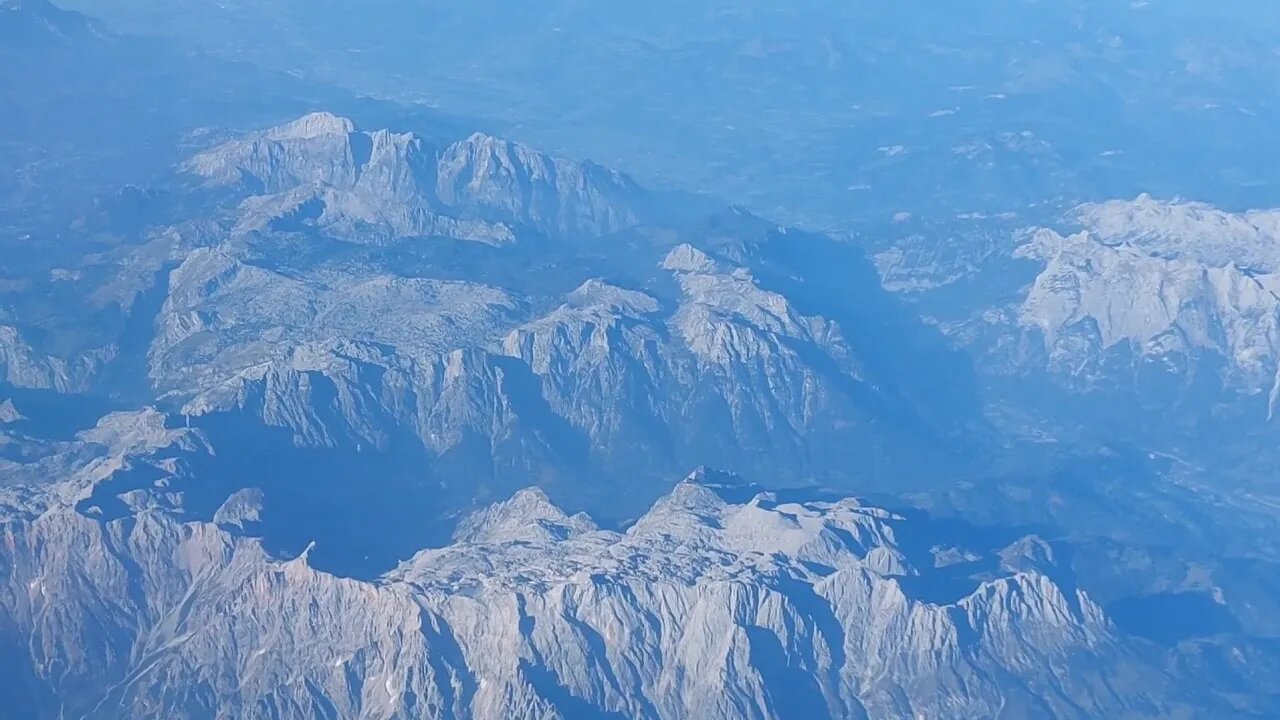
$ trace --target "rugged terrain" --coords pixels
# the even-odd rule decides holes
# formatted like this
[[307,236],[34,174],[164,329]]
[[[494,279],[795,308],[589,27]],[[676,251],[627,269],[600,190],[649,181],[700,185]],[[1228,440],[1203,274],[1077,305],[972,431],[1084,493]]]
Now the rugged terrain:
[[[135,42],[86,17],[33,0],[0,2],[0,56],[19,70],[0,75],[0,96],[22,114],[0,151],[18,170],[0,195],[0,706],[32,718],[190,717],[345,718],[1274,717],[1280,710],[1280,549],[1274,419],[1280,384],[1280,227],[1276,213],[1181,200],[1074,198],[1072,163],[1047,134],[992,125],[935,158],[917,143],[883,145],[870,178],[939,184],[937,204],[878,185],[883,222],[837,236],[787,227],[705,197],[650,190],[615,169],[557,156],[450,121],[209,58],[159,40]],[[1042,186],[1009,187],[1023,172],[1063,194],[1020,206]],[[1018,206],[1008,212],[953,208],[981,196]],[[108,142],[58,123],[85,114]],[[79,79],[56,95],[33,90],[59,74]],[[273,89],[242,103],[242,87]],[[207,77],[196,92],[176,80]]]
[[211,448],[197,430],[166,430],[157,412],[110,415],[75,441],[50,448],[33,464],[67,478],[57,484],[6,492],[0,648],[13,672],[3,685],[6,707],[28,717],[459,717],[668,718],[957,716],[1170,717],[1208,706],[1194,679],[1165,669],[1157,646],[1121,637],[1098,603],[1060,574],[1051,545],[1029,536],[1000,549],[971,544],[976,536],[949,538],[928,521],[813,492],[770,493],[727,475],[700,469],[621,532],[601,529],[586,515],[566,515],[539,490],[525,490],[460,522],[452,544],[419,553],[376,581],[342,579],[311,567],[307,556],[275,558],[255,535],[265,499],[257,490],[235,492],[211,515],[185,503],[200,494],[197,469]]
[[[1265,582],[1232,580],[1222,559],[1198,543],[1179,587],[1158,530],[1122,539],[1109,523],[1088,524],[1100,507],[1132,501],[1144,523],[1204,500],[1139,462],[1121,490],[1101,483],[1110,470],[1082,455],[1089,488],[1050,489],[1046,505],[1018,506],[1043,452],[1002,440],[978,391],[983,377],[938,329],[917,321],[849,242],[777,227],[733,208],[703,216],[696,203],[664,205],[623,176],[480,135],[440,145],[411,134],[360,130],[352,121],[322,112],[199,151],[147,193],[188,208],[178,223],[161,214],[99,237],[100,251],[44,279],[67,308],[56,322],[16,317],[4,345],[14,398],[6,406],[5,653],[23,673],[4,692],[34,716],[491,717],[993,716],[1152,717],[1261,711],[1266,668],[1276,655],[1251,639],[1271,632]],[[1115,323],[1095,354],[1121,341],[1149,344],[1160,330],[1099,309],[1047,271],[1030,288],[1013,322],[1054,342],[1092,312]],[[1040,231],[1017,253],[1067,267],[1071,252],[1134,253],[1133,244]],[[1205,597],[1216,617],[1167,635],[1143,626],[1137,597],[1150,604]],[[843,497],[851,489],[912,500],[937,514],[881,510]],[[671,488],[672,473],[705,461],[770,484],[772,489],[707,470]],[[980,461],[1008,465],[1007,476],[948,492],[956,477],[978,477]],[[64,394],[102,398],[103,417],[67,415]],[[988,530],[944,520],[977,502],[990,506]],[[1113,565],[1118,551],[1147,554],[1144,569],[1118,575]],[[1243,361],[1224,377],[1258,382],[1256,367]],[[1190,669],[1208,661],[1224,680],[1200,681]],[[1254,547],[1259,570],[1274,568],[1272,550]],[[1050,531],[1052,543],[1018,530],[1019,522]],[[1249,652],[1253,660],[1204,660],[1219,652]],[[1227,294],[1215,322],[1245,296]]]
[[[787,230],[733,209],[700,216],[696,203],[660,203],[624,176],[480,135],[437,146],[411,134],[359,131],[349,119],[319,113],[202,151],[182,163],[162,192],[203,210],[178,221],[112,237],[107,250],[49,274],[57,289],[76,289],[68,303],[102,319],[92,331],[73,328],[84,346],[69,354],[42,353],[26,337],[59,329],[13,325],[5,339],[9,382],[23,387],[129,393],[200,423],[247,435],[251,427],[278,428],[292,446],[370,453],[411,453],[422,462],[422,480],[439,485],[465,472],[467,497],[504,496],[536,476],[555,494],[585,508],[605,500],[622,518],[646,505],[673,472],[705,462],[732,470],[770,472],[779,482],[809,482],[817,475],[916,476],[930,458],[973,456],[982,420],[962,385],[901,373],[901,366],[931,346],[946,361],[937,333],[900,312],[856,248],[831,238]],[[814,263],[838,263],[839,275],[796,285]]]

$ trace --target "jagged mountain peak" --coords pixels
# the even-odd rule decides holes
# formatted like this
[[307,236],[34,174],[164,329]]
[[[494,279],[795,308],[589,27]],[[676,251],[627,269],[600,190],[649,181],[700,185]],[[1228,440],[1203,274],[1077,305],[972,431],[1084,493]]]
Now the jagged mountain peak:
[[[1229,219],[1202,208],[1150,207],[1155,201],[1139,200],[1137,210],[1127,204],[1089,211],[1100,215],[1092,221],[1104,228],[1102,233],[1086,230],[1066,235],[1044,228],[1031,233],[1013,255],[1039,262],[1044,266],[1017,310],[1017,322],[1040,333],[1051,369],[1067,371],[1063,377],[1090,384],[1106,378],[1107,359],[1114,356],[1121,364],[1126,351],[1142,358],[1173,359],[1169,367],[1176,368],[1201,355],[1222,360],[1222,383],[1254,393],[1274,388],[1280,367],[1280,275],[1265,270],[1273,263],[1264,244],[1249,242],[1236,251],[1231,227],[1246,235],[1261,232],[1262,220]],[[1207,231],[1200,223],[1227,228],[1210,243],[1199,240]],[[1135,227],[1132,213],[1147,218]]]
[[7,398],[0,403],[0,424],[5,424],[18,422],[26,418],[22,413],[11,398]]
[[357,131],[354,121],[326,112],[314,112],[284,124],[245,135],[199,153],[184,162],[179,169],[198,176],[210,185],[241,186],[258,195],[281,193],[310,185],[320,185],[355,193],[358,198],[377,207],[377,195],[384,194],[403,203],[427,191],[431,183],[431,153],[424,151],[418,138],[410,134],[371,133]]
[[1001,551],[1001,565],[1008,571],[1017,573],[1026,572],[1036,572],[1047,573],[1053,570],[1057,562],[1055,551],[1052,545],[1039,536],[1029,535],[1018,540]]
[[[1031,570],[991,579],[945,604],[921,597],[900,576],[910,572],[880,517],[847,502],[729,503],[695,529],[674,522],[621,534],[595,530],[582,516],[567,517],[540,491],[525,491],[471,517],[455,544],[422,552],[382,579],[363,581],[334,577],[314,567],[315,543],[274,560],[248,530],[260,524],[263,496],[256,489],[237,492],[207,521],[183,518],[130,489],[122,517],[94,519],[57,502],[37,517],[10,515],[5,530],[13,540],[1,606],[22,640],[5,646],[6,651],[58,663],[61,673],[27,678],[46,693],[33,698],[33,717],[55,717],[63,707],[85,715],[109,697],[122,716],[206,717],[222,708],[285,707],[282,717],[308,717],[319,706],[341,717],[444,717],[502,718],[587,716],[609,712],[650,720],[685,718],[787,717],[782,701],[813,711],[811,717],[992,716],[1031,693],[1071,718],[1177,714],[1180,700],[1160,658],[1126,647],[1093,600]],[[724,476],[704,470],[680,486],[724,485]]]
[[[452,144],[449,148],[457,150],[465,149],[472,152],[485,152],[493,154],[500,160],[510,160],[514,157],[541,163],[546,157],[531,147],[524,144],[509,140],[481,131],[477,131],[472,133],[465,138]],[[446,150],[446,155],[451,152]]]
[[576,162],[544,155],[524,145],[477,133],[444,149],[440,154],[436,194],[445,205],[481,218],[510,218],[529,225],[548,235],[603,235],[639,224],[649,211],[650,200],[647,194],[627,176],[590,163]]
[[680,537],[693,541],[705,541],[726,529],[729,516],[736,515],[743,506],[754,505],[753,501],[763,493],[764,489],[734,474],[703,466],[696,469],[675,485],[671,491],[655,503],[652,508],[629,528],[628,534],[635,536],[656,535]]
[[295,120],[267,130],[262,133],[263,137],[275,140],[284,140],[293,139],[302,140],[331,135],[345,135],[356,132],[357,128],[354,122],[350,118],[341,117],[326,111],[317,111],[303,116]]
[[696,468],[681,480],[677,488],[684,486],[707,489],[725,497],[725,502],[736,502],[727,497],[747,498],[752,497],[757,493],[763,492],[763,488],[755,483],[749,481],[737,474],[705,465]]
[[786,572],[785,567],[807,574],[803,567],[857,568],[888,576],[917,574],[897,547],[892,523],[903,519],[879,508],[865,507],[853,498],[810,497],[798,491],[785,500],[730,473],[701,468],[677,484],[622,533],[602,530],[586,514],[568,515],[538,489],[521,490],[509,499],[472,514],[458,525],[453,546],[422,551],[392,574],[393,578],[438,584],[440,578],[482,561],[488,569],[486,580],[515,590],[532,573],[550,583],[557,573],[601,575],[620,581],[640,577],[682,585],[760,573]]
[[713,258],[705,252],[687,243],[682,243],[668,252],[661,264],[661,268],[674,272],[697,273],[715,273],[724,271],[724,263]]
[[213,517],[213,523],[224,526],[232,526],[241,530],[246,530],[250,525],[261,522],[265,498],[263,491],[257,488],[246,488],[235,492],[218,508]]
[[414,134],[388,130],[360,131],[352,120],[326,112],[315,112],[277,127],[251,133],[195,155],[180,166],[182,171],[200,178],[205,185],[239,189],[244,195],[239,226],[242,231],[319,229],[347,240],[378,243],[405,237],[443,236],[499,244],[510,242],[519,230],[557,238],[602,235],[639,224],[651,211],[649,195],[626,176],[591,164],[547,156],[521,144],[479,133],[438,150]]
[[1143,194],[1132,200],[1114,200],[1085,204],[1075,209],[1070,216],[1100,242],[1112,245],[1123,243],[1130,244],[1153,256],[1184,258],[1215,267],[1233,265],[1254,271],[1270,273],[1280,270],[1280,210],[1268,209],[1232,212],[1201,202],[1157,199],[1148,194]]
[[603,308],[612,311],[637,314],[641,314],[657,312],[660,308],[658,301],[646,293],[617,286],[598,278],[588,280],[567,295],[565,305],[572,309]]
[[460,158],[467,158],[471,162],[483,162],[491,172],[521,173],[542,178],[547,178],[557,173],[569,171],[584,181],[594,180],[618,183],[638,192],[641,188],[626,174],[588,160],[572,161],[547,155],[528,145],[482,132],[475,132],[464,139],[454,143],[442,151],[442,156],[449,162],[458,162]]
[[493,505],[470,516],[460,523],[454,534],[454,542],[496,544],[519,541],[547,541],[568,539],[598,529],[592,520],[583,514],[570,516],[553,503],[544,490],[533,487],[520,490],[508,500]]

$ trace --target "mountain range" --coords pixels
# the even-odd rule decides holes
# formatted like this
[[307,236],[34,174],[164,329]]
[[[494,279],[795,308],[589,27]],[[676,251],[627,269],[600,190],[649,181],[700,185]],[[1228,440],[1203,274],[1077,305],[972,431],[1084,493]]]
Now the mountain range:
[[[1011,213],[934,211],[879,207],[892,221],[833,233],[785,226],[705,195],[646,187],[620,170],[544,152],[434,111],[352,96],[311,80],[209,57],[168,39],[137,39],[37,0],[8,0],[0,9],[0,54],[20,71],[0,74],[0,94],[25,117],[0,149],[18,170],[0,195],[0,707],[29,718],[349,718],[1274,717],[1280,709],[1280,549],[1274,418],[1280,386],[1280,213],[1174,198],[1056,199]],[[988,140],[948,149],[946,167],[985,176],[1027,164],[1051,179],[1069,162],[1036,132],[987,129]],[[883,165],[946,181],[906,143],[878,149]],[[125,129],[109,141],[65,124],[79,116]],[[78,79],[55,94],[32,89],[61,76]]]
[[[1245,632],[1221,594],[1212,622],[1171,646],[1136,635],[1123,597],[1166,576],[1153,570],[1116,580],[1102,539],[1076,527],[1051,542],[1007,529],[979,548],[938,536],[967,501],[941,489],[997,458],[1026,474],[1027,444],[1008,446],[976,393],[983,377],[937,327],[914,320],[905,301],[882,288],[874,265],[847,241],[778,227],[734,208],[700,216],[700,203],[660,204],[624,176],[480,135],[438,144],[411,134],[361,130],[350,120],[321,112],[198,151],[147,194],[161,207],[186,207],[179,222],[112,223],[108,204],[96,225],[140,229],[112,234],[103,251],[48,275],[81,322],[95,324],[100,346],[61,356],[24,338],[56,337],[58,327],[15,324],[4,338],[11,386],[7,523],[8,655],[29,671],[10,698],[36,716],[122,717],[160,710],[173,717],[234,716],[250,706],[266,716],[611,717],[965,714],[1164,717],[1201,709],[1258,710],[1185,673],[1194,657]],[[45,429],[39,404],[66,392],[107,399],[103,419]],[[1045,314],[1058,282],[1035,281],[1015,322],[1051,337],[1076,316]],[[932,512],[879,510],[822,487],[915,497]],[[1015,252],[1054,266],[1069,240],[1044,230]],[[772,491],[709,469],[673,487],[664,479],[701,461],[768,482]],[[1164,479],[1120,491],[1174,499]],[[1133,251],[1090,235],[1071,240],[1106,253]],[[911,369],[921,362],[955,369],[937,379]],[[1262,682],[1239,665],[1225,671],[1235,684]],[[1076,497],[1068,507],[1095,508],[1117,497]],[[1250,646],[1259,663],[1275,662],[1264,646]],[[310,199],[293,208],[281,201],[301,191]],[[1242,598],[1267,593],[1265,586],[1241,586]],[[1089,596],[1092,581],[1110,605]]]
[[[183,504],[210,443],[198,430],[166,429],[163,417],[150,411],[109,415],[74,441],[50,448],[38,464],[65,479],[37,490],[9,489],[3,499],[6,552],[0,648],[14,672],[5,681],[6,707],[30,717],[362,717],[836,717],[943,716],[1167,717],[1209,707],[1195,676],[1165,669],[1156,646],[1124,638],[1098,604],[1059,572],[1051,545],[1031,535],[991,552],[915,518],[813,491],[769,492],[722,473],[699,469],[621,532],[601,529],[585,514],[568,515],[533,488],[459,521],[452,543],[418,553],[375,581],[341,579],[311,566],[308,548],[292,559],[272,555],[257,536],[265,499],[257,490],[236,491],[204,519]],[[1231,713],[1226,699],[1211,704]]]

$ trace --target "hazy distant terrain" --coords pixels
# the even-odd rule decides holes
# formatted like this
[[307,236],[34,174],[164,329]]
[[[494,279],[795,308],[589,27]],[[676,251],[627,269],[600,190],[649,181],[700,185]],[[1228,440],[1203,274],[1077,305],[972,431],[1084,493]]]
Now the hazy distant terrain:
[[1027,0],[889,3],[824,0],[799,5],[771,0],[627,4],[569,2],[521,3],[415,0],[156,3],[146,0],[105,3],[77,0],[71,6],[109,19],[120,28],[160,34],[237,59],[248,59],[378,96],[415,101],[486,119],[492,130],[578,157],[591,157],[661,185],[714,193],[784,220],[834,227],[888,218],[901,211],[941,214],[1011,212],[1035,218],[1036,208],[1149,193],[1224,203],[1235,209],[1268,205],[1278,189],[1267,159],[1278,153],[1273,136],[1280,71],[1274,32],[1280,10],[1266,0],[1211,4],[1190,0],[1133,3],[1090,0],[1050,3]]

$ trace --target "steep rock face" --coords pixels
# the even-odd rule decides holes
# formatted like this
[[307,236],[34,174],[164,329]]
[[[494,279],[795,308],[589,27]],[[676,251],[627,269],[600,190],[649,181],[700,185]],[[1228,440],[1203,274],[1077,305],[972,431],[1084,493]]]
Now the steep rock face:
[[599,529],[589,516],[581,513],[570,516],[553,504],[544,491],[536,488],[529,488],[517,492],[513,497],[470,515],[460,523],[453,536],[455,542],[468,544],[557,541],[581,536]]
[[[281,126],[250,135],[197,155],[184,164],[183,169],[200,176],[210,183],[221,185],[245,185],[269,193],[276,193],[302,185],[318,183],[349,190],[356,188],[362,176],[365,163],[372,160],[372,136],[357,133],[352,121],[327,113],[315,113]],[[412,169],[416,155],[420,145],[406,136],[388,137],[386,144],[402,152],[394,160],[407,169]]]
[[521,403],[523,374],[489,353],[462,350],[416,359],[397,356],[384,346],[344,342],[298,345],[285,360],[250,367],[183,404],[183,414],[197,416],[219,412],[248,411],[267,425],[289,430],[297,444],[314,447],[367,447],[384,449],[408,435],[435,453],[446,453],[470,438],[484,441],[491,450],[517,433],[523,410],[536,414],[537,410]]
[[[708,272],[705,258],[696,270],[686,270],[669,256],[665,266],[673,269],[682,292],[681,305],[670,322],[674,334],[681,338],[698,363],[700,374],[727,402],[734,426],[745,431],[754,420],[742,414],[743,407],[770,408],[767,412],[756,413],[765,433],[801,432],[814,424],[815,417],[835,410],[827,405],[844,393],[835,383],[861,383],[861,372],[839,326],[825,318],[801,314],[783,295],[762,289],[748,269],[717,264]],[[698,251],[677,247],[675,254],[692,256]]]
[[552,434],[555,418],[544,408],[527,369],[483,348],[525,314],[523,299],[481,283],[400,276],[388,273],[354,274],[344,269],[275,270],[248,262],[224,248],[193,251],[170,275],[169,292],[159,317],[148,360],[154,386],[187,416],[237,415],[241,422],[285,429],[298,446],[379,450],[416,444],[438,459],[460,452],[467,459],[459,472],[529,476],[530,469],[564,444]]
[[[1238,415],[1271,417],[1280,394],[1280,274],[1280,224],[1274,211],[1232,214],[1200,203],[1162,202],[1143,195],[1132,201],[1113,201],[1077,207],[1070,219],[1084,229],[1068,236],[1046,228],[1030,233],[1013,254],[1041,266],[1019,306],[1007,313],[989,311],[978,324],[990,326],[983,334],[1003,346],[994,365],[1022,375],[1045,369],[1065,387],[1080,390],[1157,387],[1200,408],[1219,403],[1242,408]],[[1018,345],[1009,341],[1007,323],[1033,332]]]
[[511,331],[502,341],[502,352],[523,362],[540,379],[542,393],[551,408],[590,438],[596,452],[613,453],[618,457],[638,458],[645,447],[663,453],[671,441],[665,427],[665,410],[671,391],[680,381],[668,337],[664,329],[661,302],[646,293],[617,287],[599,280],[590,280],[569,294],[562,306]]
[[[1084,204],[1063,215],[1054,226],[1018,231],[1015,218],[962,217],[949,224],[912,224],[913,234],[877,256],[883,282],[892,289],[916,294],[921,304],[960,342],[1011,346],[1021,342],[1017,328],[1037,330],[1041,356],[1026,353],[992,365],[1002,371],[1025,372],[1046,359],[1060,377],[1086,386],[1119,369],[1117,365],[1143,358],[1167,363],[1174,373],[1187,372],[1197,359],[1222,365],[1222,380],[1231,388],[1249,393],[1270,389],[1275,375],[1276,274],[1280,267],[1280,212],[1269,210],[1230,212],[1199,202],[1165,201],[1144,194],[1136,198]],[[990,235],[992,224],[1006,235],[997,239]]]
[[[649,718],[970,716],[1153,717],[1178,713],[1191,679],[1179,690],[1140,647],[1129,647],[1086,593],[1059,585],[1035,570],[997,570],[944,600],[923,598],[913,588],[936,571],[897,544],[916,529],[896,515],[852,501],[778,497],[704,470],[684,481],[625,532],[599,530],[585,516],[568,517],[537,491],[524,492],[463,522],[454,545],[421,553],[376,583],[339,579],[309,567],[306,553],[292,561],[272,558],[234,522],[258,501],[240,492],[217,512],[218,522],[182,519],[178,510],[140,500],[164,490],[131,490],[132,509],[123,516],[94,517],[68,501],[50,500],[34,513],[17,512],[7,496],[0,570],[0,651],[22,671],[3,686],[10,702],[28,717],[164,717],[569,718],[598,715]],[[120,450],[145,459],[164,438]]]
[[644,193],[629,177],[592,163],[576,163],[543,155],[525,146],[482,134],[475,134],[446,148],[439,159],[437,193],[442,203],[457,210],[482,217],[518,219],[534,226],[548,234],[597,236],[638,224],[642,219]]
[[437,151],[412,134],[358,131],[352,121],[326,113],[315,113],[281,126],[255,133],[196,155],[181,168],[211,185],[237,187],[250,194],[241,208],[240,230],[288,229],[309,225],[357,242],[386,242],[401,237],[436,235],[476,240],[490,244],[511,243],[526,227],[548,236],[597,236],[639,223],[649,203],[644,192],[627,177],[596,165],[547,157],[527,147],[478,134]]
[[[382,241],[398,236],[429,235],[453,224],[433,212],[434,152],[413,135],[386,132],[359,133],[351,121],[328,113],[315,113],[281,126],[255,133],[194,156],[181,169],[202,178],[208,185],[240,187],[251,195],[242,204],[239,231],[294,228],[310,223],[361,242]],[[478,239],[500,242],[509,238],[507,230],[480,225],[470,228]]]
[[1019,323],[1041,330],[1054,370],[1085,375],[1107,351],[1126,344],[1138,356],[1195,358],[1202,354],[1221,359],[1227,367],[1225,381],[1249,393],[1270,388],[1275,380],[1280,342],[1280,278],[1227,263],[1217,267],[1177,253],[1167,258],[1133,244],[1112,245],[1085,233],[1066,237],[1044,230],[1019,251],[1019,255],[1046,263],[1019,310]]
[[1108,245],[1127,244],[1139,247],[1158,257],[1192,257],[1209,266],[1234,265],[1241,268],[1267,273],[1275,272],[1280,264],[1280,210],[1255,210],[1239,213],[1230,212],[1205,203],[1181,201],[1162,201],[1144,194],[1133,200],[1115,200],[1081,206],[1072,215],[1072,219]]
[[[988,219],[912,226],[903,245],[880,258],[883,282],[907,294],[916,308],[971,357],[979,373],[986,414],[1001,431],[1039,444],[1138,448],[1168,480],[1162,488],[1234,498],[1209,502],[1235,508],[1272,507],[1275,494],[1277,373],[1280,368],[1280,237],[1275,210],[1234,212],[1195,202],[1157,200],[1146,196],[1087,204],[1056,218],[1038,218],[1033,230],[1017,217],[1003,223],[1004,237],[993,240]],[[1193,536],[1200,535],[1198,523],[1175,523],[1170,530]],[[1157,525],[1170,515],[1164,511],[1151,514]],[[966,251],[941,252],[956,245]]]
[[[682,465],[704,461],[747,471],[783,462],[801,474],[817,466],[828,473],[874,461],[876,443],[893,441],[868,419],[866,400],[878,392],[864,381],[857,361],[834,321],[800,313],[783,296],[761,288],[748,269],[685,244],[672,249],[661,263],[675,281],[679,294],[665,303],[647,294],[591,280],[573,292],[562,307],[511,332],[503,342],[503,351],[522,360],[539,377],[550,408],[588,436],[593,452],[616,461],[653,463],[656,451]],[[860,425],[857,442],[838,441]]]
[[239,234],[268,231],[294,231],[318,228],[328,235],[363,244],[390,244],[405,237],[436,236],[463,239],[498,246],[516,241],[516,231],[506,224],[448,217],[435,212],[419,199],[387,203],[387,196],[377,191],[361,194],[320,185],[304,185],[274,195],[256,196],[246,199],[239,208],[240,216],[233,230]]

